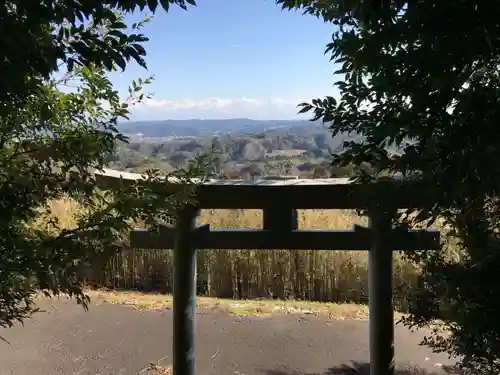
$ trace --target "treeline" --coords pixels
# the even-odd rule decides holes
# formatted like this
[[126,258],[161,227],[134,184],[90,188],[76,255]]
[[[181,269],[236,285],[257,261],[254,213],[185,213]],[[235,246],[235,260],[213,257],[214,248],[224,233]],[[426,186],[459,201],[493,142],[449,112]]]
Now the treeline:
[[[198,284],[197,291],[199,295],[237,299],[266,298],[306,300],[341,303],[345,302],[364,304],[368,302],[368,258],[366,252],[274,250],[199,250],[197,257],[197,270]],[[171,250],[148,250],[126,249],[119,255],[103,270],[95,270],[94,275],[89,275],[87,282],[93,286],[117,289],[134,289],[146,291],[155,291],[169,294],[173,292],[173,258]],[[417,271],[413,266],[397,255],[394,264],[394,299],[397,310],[406,311],[406,298],[410,288],[414,287]]]

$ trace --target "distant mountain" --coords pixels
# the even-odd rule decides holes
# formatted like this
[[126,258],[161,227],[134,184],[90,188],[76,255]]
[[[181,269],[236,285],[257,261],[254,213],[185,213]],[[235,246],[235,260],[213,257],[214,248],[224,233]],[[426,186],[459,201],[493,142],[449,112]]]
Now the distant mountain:
[[213,120],[194,119],[190,120],[173,120],[151,121],[133,121],[120,123],[118,127],[120,131],[128,135],[135,136],[139,135],[146,138],[185,137],[206,137],[221,134],[238,134],[247,133],[254,134],[276,129],[289,129],[293,128],[297,132],[301,127],[305,131],[324,128],[321,123],[304,120],[263,120],[241,119],[229,119]]

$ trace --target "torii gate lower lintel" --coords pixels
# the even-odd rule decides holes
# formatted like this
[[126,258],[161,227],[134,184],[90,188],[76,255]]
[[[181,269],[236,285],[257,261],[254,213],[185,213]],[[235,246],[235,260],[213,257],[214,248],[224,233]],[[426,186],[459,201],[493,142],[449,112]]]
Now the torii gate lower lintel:
[[[369,250],[369,319],[370,371],[371,375],[394,375],[394,316],[392,298],[392,263],[394,250],[417,250],[438,249],[440,245],[440,231],[402,231],[393,229],[394,214],[380,205],[367,205],[366,194],[373,190],[397,188],[390,194],[392,207],[419,207],[418,199],[424,197],[412,189],[401,189],[401,183],[368,186],[349,184],[347,179],[329,179],[325,180],[255,181],[213,181],[203,186],[197,197],[198,207],[187,207],[179,214],[175,228],[162,227],[158,233],[144,229],[135,230],[130,234],[131,247],[147,249],[174,249],[174,286],[173,299],[174,321],[174,350],[173,375],[195,375],[196,258],[196,249],[256,249],[335,250]],[[298,230],[297,209],[343,209],[368,207],[369,227],[354,226],[353,230]],[[259,208],[263,210],[263,229],[222,229],[212,230],[209,225],[196,226],[196,218],[200,208],[230,209],[247,208]],[[123,183],[123,176],[117,178],[116,171],[100,174],[101,185],[109,188],[109,184]],[[126,174],[128,179],[139,179],[141,175]]]

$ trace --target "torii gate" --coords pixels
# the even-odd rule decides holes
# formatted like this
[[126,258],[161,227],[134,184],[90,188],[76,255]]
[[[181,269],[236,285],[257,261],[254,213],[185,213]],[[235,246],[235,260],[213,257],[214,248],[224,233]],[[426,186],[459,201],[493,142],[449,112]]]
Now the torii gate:
[[[422,202],[423,196],[412,185],[396,180],[371,185],[351,184],[348,179],[319,179],[309,180],[292,179],[283,181],[269,180],[212,180],[199,187],[196,206],[184,208],[180,214],[175,227],[162,227],[159,233],[144,229],[134,230],[130,235],[132,247],[147,249],[174,249],[174,286],[173,299],[174,321],[174,350],[173,375],[195,375],[196,258],[196,249],[284,249],[307,250],[369,250],[369,319],[370,375],[394,375],[394,316],[392,298],[392,263],[394,250],[424,250],[438,249],[440,245],[440,233],[436,230],[401,231],[393,229],[394,208],[418,208]],[[297,209],[362,209],[368,209],[369,227],[355,225],[352,230],[298,230]],[[200,209],[262,209],[264,214],[263,229],[211,229],[209,225],[196,226],[195,222]],[[110,170],[95,174],[99,186],[110,188],[140,180],[142,175]],[[391,199],[390,203],[373,201],[381,190]]]

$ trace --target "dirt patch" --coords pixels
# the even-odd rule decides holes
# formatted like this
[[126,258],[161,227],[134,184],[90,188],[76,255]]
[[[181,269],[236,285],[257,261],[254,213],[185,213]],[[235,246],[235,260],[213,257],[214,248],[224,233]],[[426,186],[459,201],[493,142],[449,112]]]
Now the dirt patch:
[[172,375],[173,371],[171,366],[164,366],[156,364],[150,364],[149,366],[142,371],[139,375]]
[[[340,320],[348,319],[355,320],[368,320],[368,309],[367,305],[325,303],[301,301],[263,300],[234,300],[204,297],[198,297],[196,302],[197,308],[211,310],[237,316],[260,316],[281,314],[320,315],[325,316],[331,319]],[[126,305],[141,310],[158,310],[171,309],[173,304],[172,295],[154,294],[124,291],[89,291],[88,294],[92,299],[96,303],[102,302],[114,304]],[[397,320],[400,316],[399,314],[395,314]]]

